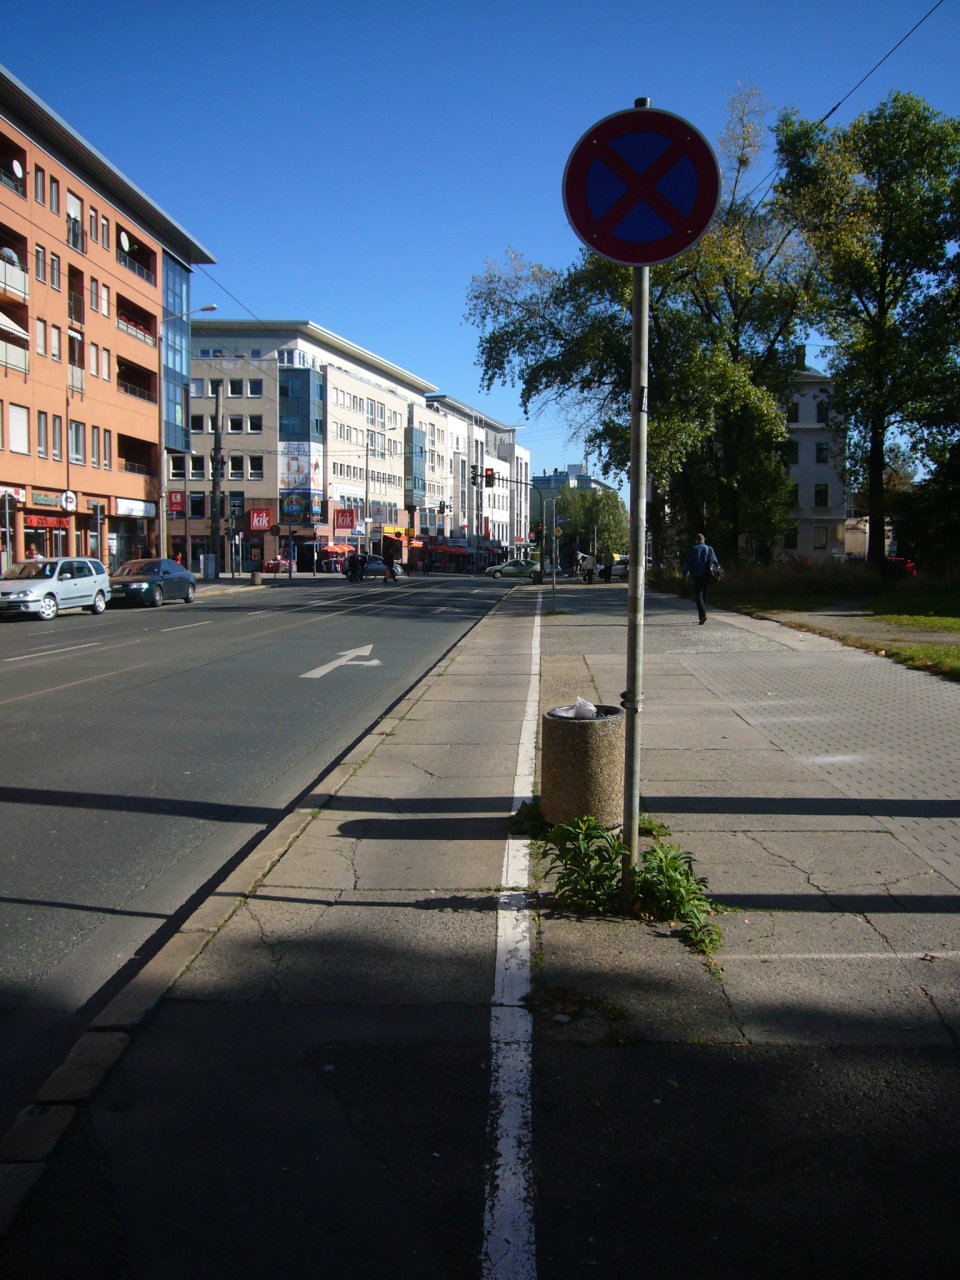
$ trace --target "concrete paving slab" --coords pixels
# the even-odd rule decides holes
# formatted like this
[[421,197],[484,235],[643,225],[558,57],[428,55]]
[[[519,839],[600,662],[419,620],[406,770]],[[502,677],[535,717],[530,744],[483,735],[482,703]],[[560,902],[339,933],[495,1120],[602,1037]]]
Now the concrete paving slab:
[[517,748],[505,748],[500,742],[470,743],[457,742],[458,744],[394,742],[388,740],[377,751],[377,772],[385,779],[385,786],[390,786],[386,780],[398,775],[407,776],[418,771],[435,778],[478,777],[509,778],[511,789],[514,774]]
[[713,749],[702,752],[692,752],[676,746],[652,746],[643,741],[641,745],[641,772],[644,785],[674,780],[678,782],[696,779],[718,783],[743,778],[782,778],[800,781],[810,776],[810,769],[787,753],[775,748],[748,751]]
[[480,703],[455,701],[458,714],[434,720],[404,720],[390,741],[390,745],[429,746],[445,745],[448,750],[463,745],[494,744],[504,749],[511,744],[515,755],[520,736],[519,725],[511,733],[502,720],[489,719],[484,715],[485,705]]
[[864,918],[844,914],[751,912],[748,916],[733,912],[723,917],[724,947],[718,958],[723,967],[723,990],[745,1039],[752,1043],[919,1046],[951,1044],[950,1035],[922,989],[913,981],[901,962]]
[[352,891],[334,894],[300,888],[288,890],[270,887],[242,907],[171,990],[173,998],[223,1002],[269,1001],[285,1004],[488,1004],[492,993],[497,911],[495,895],[481,893],[425,891],[421,893]]

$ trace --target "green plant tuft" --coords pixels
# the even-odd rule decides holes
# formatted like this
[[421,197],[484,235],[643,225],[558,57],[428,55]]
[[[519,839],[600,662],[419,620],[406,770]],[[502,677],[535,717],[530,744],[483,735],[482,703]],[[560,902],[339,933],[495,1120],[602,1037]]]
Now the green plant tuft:
[[[628,851],[619,836],[604,829],[594,817],[586,817],[553,827],[546,835],[542,856],[545,875],[554,875],[554,901],[559,907],[586,914],[611,915],[620,913],[623,859]],[[720,910],[707,896],[705,879],[694,874],[692,855],[658,836],[641,857],[630,893],[632,913],[635,917],[681,925],[680,938],[707,958],[722,945],[721,931],[711,918]]]

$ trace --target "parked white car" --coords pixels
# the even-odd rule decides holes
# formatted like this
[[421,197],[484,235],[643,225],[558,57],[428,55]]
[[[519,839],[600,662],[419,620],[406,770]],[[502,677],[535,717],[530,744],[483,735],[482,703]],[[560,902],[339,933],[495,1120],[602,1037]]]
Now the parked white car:
[[82,608],[94,614],[102,614],[111,596],[108,571],[100,561],[84,557],[63,557],[47,559],[35,559],[16,562],[0,577],[0,614],[38,615],[42,620],[53,620],[63,609]]

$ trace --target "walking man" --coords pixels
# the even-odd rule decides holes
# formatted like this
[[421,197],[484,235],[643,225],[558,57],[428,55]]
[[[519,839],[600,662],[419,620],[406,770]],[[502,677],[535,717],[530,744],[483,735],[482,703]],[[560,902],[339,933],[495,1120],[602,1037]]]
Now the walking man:
[[698,533],[694,544],[687,553],[683,569],[684,576],[692,579],[695,589],[695,600],[699,618],[699,625],[703,625],[707,622],[706,603],[707,590],[712,579],[711,566],[719,564],[715,551],[706,541],[704,533]]

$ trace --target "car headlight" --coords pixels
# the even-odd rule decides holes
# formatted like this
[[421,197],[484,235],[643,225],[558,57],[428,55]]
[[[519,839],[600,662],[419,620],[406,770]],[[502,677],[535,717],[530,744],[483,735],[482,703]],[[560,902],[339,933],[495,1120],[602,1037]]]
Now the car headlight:
[[6,598],[11,599],[31,599],[36,597],[38,591],[34,588],[29,588],[7,593],[5,593]]

